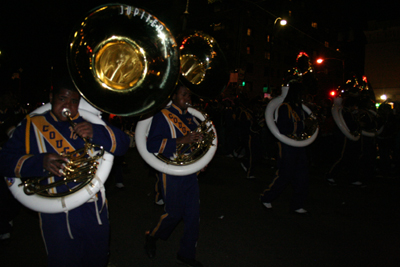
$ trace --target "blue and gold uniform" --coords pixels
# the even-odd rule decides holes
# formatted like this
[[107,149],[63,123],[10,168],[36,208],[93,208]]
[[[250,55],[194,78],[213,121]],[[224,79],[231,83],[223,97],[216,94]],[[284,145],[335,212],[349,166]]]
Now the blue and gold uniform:
[[[162,192],[165,205],[164,212],[156,226],[150,231],[150,235],[156,239],[160,238],[164,240],[168,238],[179,222],[183,219],[184,223],[184,234],[181,240],[178,255],[188,259],[195,259],[196,245],[199,234],[199,188],[196,173],[184,176],[174,176],[159,172],[159,176],[162,184]],[[154,116],[147,140],[147,148],[150,153],[161,153],[166,157],[174,157],[177,147],[176,139],[185,135],[196,128],[198,124],[195,117],[185,110],[182,110],[173,103],[171,106],[161,111]]]
[[[347,137],[337,128],[334,134],[332,142],[335,144],[335,148],[332,152],[335,157],[334,161],[326,174],[326,178],[329,185],[336,185],[338,177],[344,176],[350,185],[363,185],[361,181],[362,176],[373,175],[373,162],[364,162],[368,164],[362,168],[363,142],[371,138],[362,136],[357,140],[352,140]],[[358,110],[356,98],[347,98],[345,103],[346,107],[342,112],[343,119],[350,133],[359,131],[359,128],[357,116]],[[369,153],[373,155],[373,151],[368,151]]]
[[[40,213],[40,222],[48,256],[48,266],[106,266],[108,259],[109,235],[109,227],[107,206],[102,207],[105,196],[98,194],[94,198],[82,205],[70,211],[53,214]],[[84,140],[76,135],[68,121],[59,121],[52,112],[48,111],[44,114],[31,117],[27,116],[15,130],[12,137],[4,146],[0,153],[0,168],[4,176],[24,178],[49,176],[43,166],[43,160],[46,153],[71,152],[84,147]],[[112,126],[108,126],[92,124],[93,134],[92,143],[102,145],[105,150],[115,155],[124,155],[129,147],[129,137],[123,132]],[[77,114],[73,119],[75,124],[85,120]],[[65,186],[61,186],[55,189],[58,193],[66,190]],[[48,178],[49,181],[62,178],[53,176]]]
[[[306,147],[294,147],[278,141],[279,155],[277,165],[278,169],[275,177],[269,187],[265,190],[261,196],[261,201],[264,203],[270,203],[278,197],[282,191],[286,188],[289,183],[292,183],[294,191],[293,194],[290,207],[292,211],[303,209],[308,191],[308,182],[309,178],[308,163],[306,152]],[[277,126],[281,134],[286,135],[292,135],[299,134],[305,130],[304,120],[306,119],[307,115],[301,107],[301,105],[291,105],[284,102],[279,108]]]

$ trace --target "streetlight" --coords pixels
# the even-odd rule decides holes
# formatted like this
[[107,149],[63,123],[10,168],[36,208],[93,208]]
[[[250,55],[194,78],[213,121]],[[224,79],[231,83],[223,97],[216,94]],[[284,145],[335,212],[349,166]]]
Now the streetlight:
[[281,17],[276,17],[272,26],[271,38],[271,42],[270,53],[269,57],[271,61],[269,64],[268,77],[268,87],[271,93],[272,91],[272,85],[276,82],[275,80],[273,84],[271,80],[272,79],[271,75],[273,70],[271,66],[275,65],[275,67],[279,68],[279,65],[275,64],[277,60],[275,58],[275,53],[278,48],[280,47],[275,45],[275,39],[277,36],[278,29],[277,29],[276,25],[279,20],[279,26],[283,27],[287,25],[287,21]]
[[319,64],[322,64],[324,61],[329,60],[337,60],[342,62],[342,73],[343,71],[342,78],[343,85],[345,82],[345,63],[343,59],[333,58],[319,58],[315,61]]
[[282,17],[277,17],[274,22],[274,26],[276,24],[278,20],[280,21],[280,25],[283,26],[284,26],[288,23],[287,22],[286,20],[281,18]]
[[184,31],[186,30],[187,22],[189,14],[188,10],[189,4],[189,0],[187,0],[186,7],[186,9],[184,13],[183,14],[182,30]]

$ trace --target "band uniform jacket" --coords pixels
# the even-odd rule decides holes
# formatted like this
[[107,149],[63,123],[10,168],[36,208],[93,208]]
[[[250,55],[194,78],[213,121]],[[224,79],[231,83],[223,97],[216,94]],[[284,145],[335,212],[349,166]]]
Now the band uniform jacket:
[[[50,110],[47,113],[31,117],[27,116],[18,126],[12,136],[0,151],[0,167],[2,174],[7,177],[14,177],[23,178],[48,176],[48,172],[43,167],[43,159],[46,153],[53,153],[70,152],[84,147],[84,140],[75,134],[72,127],[68,121],[59,121]],[[114,155],[121,155],[125,154],[129,147],[129,137],[122,131],[110,125],[93,124],[93,137],[90,142],[96,144],[103,146],[105,150]],[[85,120],[78,114],[72,119],[75,124]],[[67,189],[58,187],[56,191],[61,192]],[[61,178],[50,176],[49,180]]]

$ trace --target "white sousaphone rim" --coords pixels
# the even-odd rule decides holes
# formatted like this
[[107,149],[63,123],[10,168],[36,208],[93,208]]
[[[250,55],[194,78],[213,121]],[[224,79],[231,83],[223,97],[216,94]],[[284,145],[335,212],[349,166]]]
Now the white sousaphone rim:
[[334,98],[332,109],[331,108],[333,118],[336,124],[342,133],[349,139],[353,141],[357,141],[360,139],[360,135],[353,135],[348,128],[346,124],[342,114],[343,108],[343,98],[337,97],[338,98]]
[[[89,184],[72,194],[61,197],[46,197],[35,194],[33,195],[26,195],[23,190],[23,186],[18,186],[22,182],[20,178],[6,178],[10,190],[14,196],[21,204],[34,211],[46,213],[56,213],[68,211],[80,206],[85,203],[91,198],[100,190],[107,179],[112,167],[114,156],[106,151],[105,152],[102,158],[98,160],[99,165],[96,174],[99,179],[94,178]],[[105,125],[105,122],[101,120],[100,115],[101,113],[90,105],[83,99],[80,100],[79,111],[80,115],[87,121],[97,124]],[[43,113],[51,109],[50,103],[45,104],[47,105],[42,106],[30,113],[30,116]]]
[[[270,130],[275,137],[280,141],[288,145],[296,147],[304,147],[310,145],[316,138],[319,132],[319,128],[317,128],[313,135],[310,138],[302,140],[296,140],[281,134],[275,122],[277,119],[277,112],[279,107],[283,102],[288,92],[289,87],[286,86],[282,87],[282,92],[280,96],[276,97],[269,102],[266,109],[265,113],[265,117],[267,125]],[[312,112],[306,105],[302,104],[302,108],[310,115]]]
[[[383,124],[380,128],[375,131],[370,131],[362,130],[361,133],[363,136],[371,137],[375,137],[381,134],[383,130],[384,126]],[[377,115],[378,115],[376,111],[370,109],[366,111],[368,112],[373,116],[377,117]]]
[[[208,126],[211,125],[213,130],[215,134],[215,137],[210,148],[209,149],[206,154],[195,162],[190,164],[181,166],[169,164],[158,159],[155,154],[148,152],[147,147],[147,137],[149,132],[153,117],[151,117],[144,120],[139,121],[136,127],[135,134],[136,146],[140,154],[145,161],[151,166],[158,171],[164,173],[171,175],[178,176],[183,176],[195,173],[202,169],[211,161],[215,154],[217,149],[217,135],[216,130],[214,126],[211,122],[208,122]],[[189,107],[187,111],[194,116],[202,121],[205,120],[204,115],[196,109]]]

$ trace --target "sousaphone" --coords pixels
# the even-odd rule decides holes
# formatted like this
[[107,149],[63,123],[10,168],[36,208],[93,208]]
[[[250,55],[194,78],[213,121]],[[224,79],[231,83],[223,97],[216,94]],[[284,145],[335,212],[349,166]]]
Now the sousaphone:
[[317,122],[317,118],[313,115],[311,110],[306,105],[302,104],[302,108],[309,115],[309,119],[313,122],[313,126],[309,131],[305,131],[298,136],[289,136],[281,134],[276,124],[278,117],[278,110],[280,106],[283,102],[288,92],[289,88],[288,86],[282,87],[282,91],[281,95],[273,99],[269,102],[265,111],[265,117],[267,125],[274,136],[280,141],[288,145],[296,147],[302,147],[307,146],[314,142],[318,135],[319,129]]
[[[227,69],[227,62],[215,39],[204,32],[198,31],[193,31],[179,36],[180,60],[180,82],[188,88],[193,93],[202,98],[212,98],[221,94],[227,84],[229,76]],[[213,124],[205,113],[189,107],[188,111],[202,122],[196,130],[203,134],[203,139],[199,142],[192,144],[192,152],[185,156],[185,160],[181,160],[181,154],[173,159],[168,159],[159,155],[147,152],[146,143],[147,137],[152,121],[152,117],[139,121],[135,131],[135,138],[138,151],[146,162],[155,169],[164,173],[177,176],[182,176],[197,172],[204,168],[212,160],[217,148],[217,133]]]
[[[66,212],[80,206],[96,195],[99,191],[105,192],[104,184],[107,179],[112,167],[114,156],[106,151],[98,150],[91,150],[84,153],[80,151],[75,151],[66,155],[69,159],[69,163],[67,164],[64,178],[60,180],[56,180],[52,183],[46,184],[41,184],[41,180],[49,178],[47,177],[31,178],[25,180],[15,177],[7,177],[6,179],[9,189],[15,198],[22,204],[28,208],[37,212],[52,213]],[[95,109],[84,100],[81,100],[79,106],[79,113],[85,120],[96,124],[105,125],[105,122],[101,119],[100,112]],[[29,114],[29,116],[39,115],[48,111],[52,108],[49,102]],[[53,189],[59,185],[63,185],[69,187],[68,191],[59,192]],[[80,153],[77,157],[76,153]]]
[[[319,129],[318,122],[316,116],[312,113],[311,109],[304,104],[302,104],[302,109],[310,116],[306,119],[311,121],[311,126],[302,133],[296,136],[292,135],[285,135],[281,134],[276,124],[278,117],[278,111],[280,106],[283,102],[289,90],[289,86],[286,85],[281,87],[281,95],[274,98],[269,102],[265,111],[265,117],[267,125],[272,134],[280,141],[288,145],[296,147],[302,147],[307,146],[314,142],[318,135]],[[301,80],[302,82],[310,87],[312,86],[314,80],[312,74],[313,70],[312,65],[307,54],[301,51],[296,59],[297,65],[293,70],[292,76],[289,79]]]
[[[336,124],[342,133],[351,141],[358,141],[362,136],[371,137],[375,137],[382,133],[384,125],[380,119],[375,107],[375,97],[372,88],[368,88],[367,82],[365,86],[359,83],[357,79],[353,77],[355,79],[351,79],[341,88],[339,88],[339,94],[334,100],[332,108],[332,115]],[[345,102],[350,98],[356,99],[357,110],[354,111],[354,121],[357,125],[357,129],[351,131],[347,125],[343,117],[343,113],[346,112]]]

